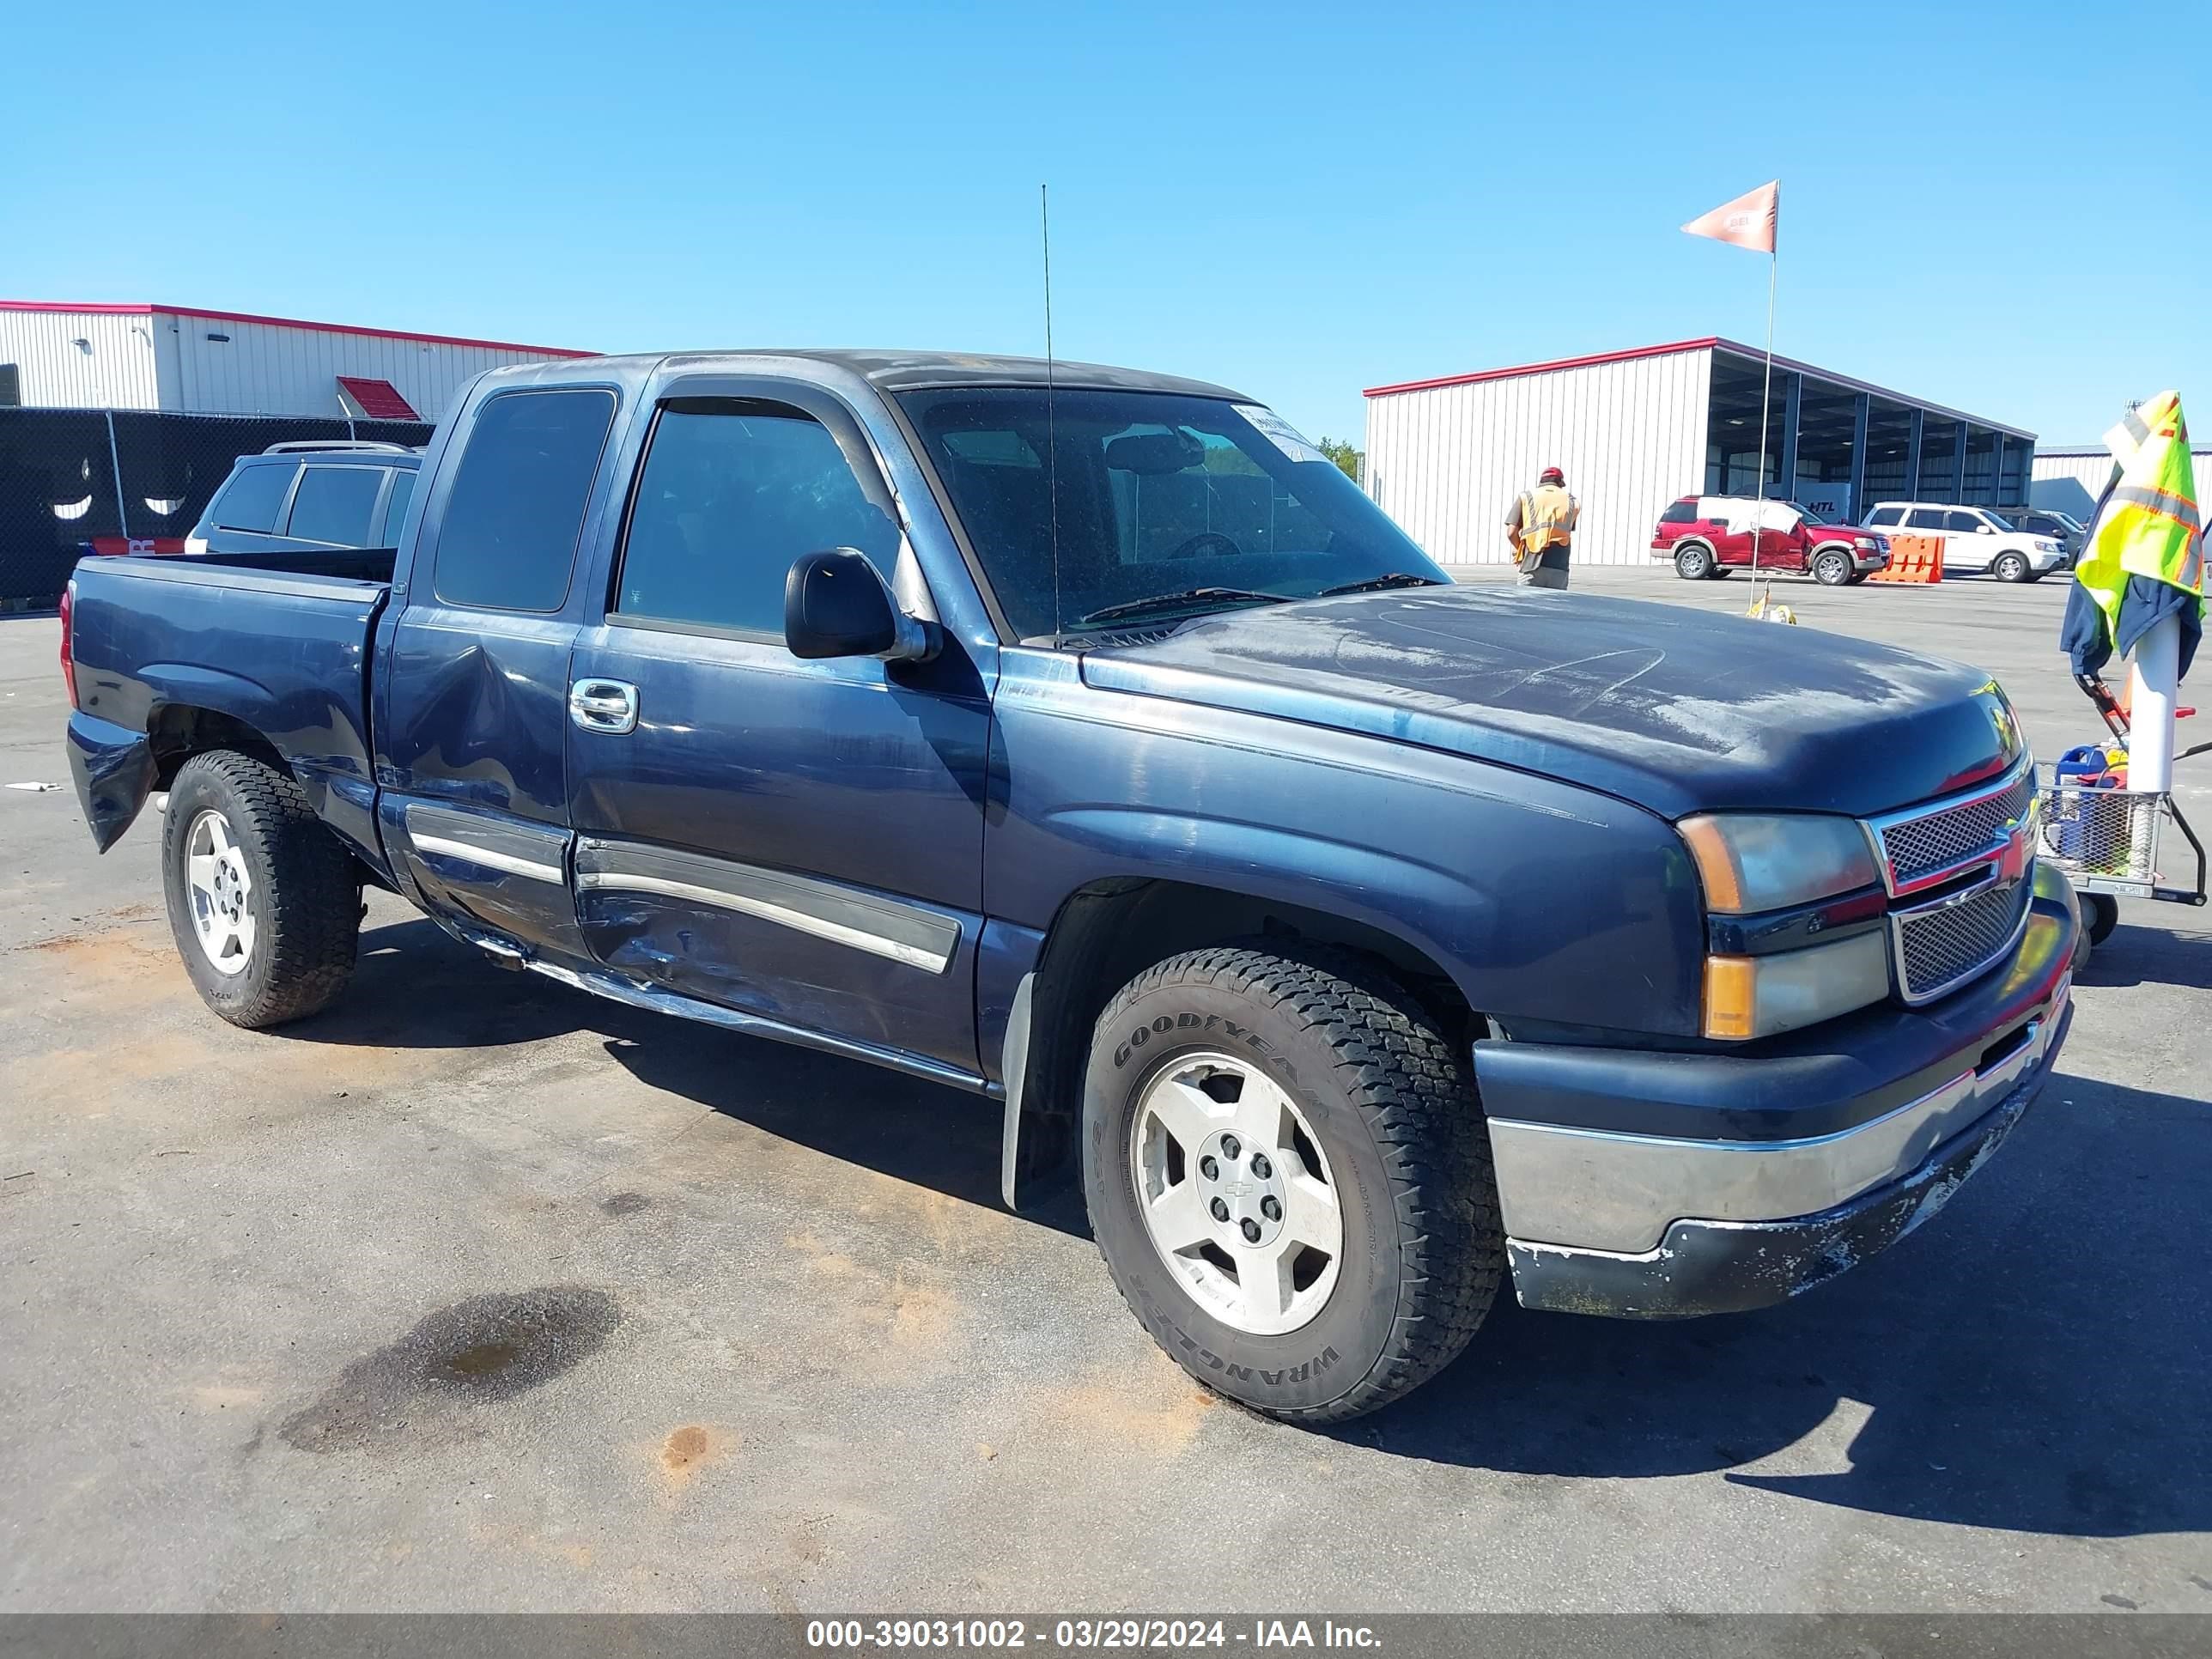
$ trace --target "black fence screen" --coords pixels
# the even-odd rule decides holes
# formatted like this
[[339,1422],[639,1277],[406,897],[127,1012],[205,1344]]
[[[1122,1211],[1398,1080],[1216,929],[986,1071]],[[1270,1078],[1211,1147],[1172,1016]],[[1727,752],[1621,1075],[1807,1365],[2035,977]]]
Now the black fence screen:
[[335,419],[227,416],[155,412],[0,408],[0,609],[54,605],[77,558],[90,553],[175,553],[238,458],[278,442],[321,439],[424,445],[434,430],[428,424]]

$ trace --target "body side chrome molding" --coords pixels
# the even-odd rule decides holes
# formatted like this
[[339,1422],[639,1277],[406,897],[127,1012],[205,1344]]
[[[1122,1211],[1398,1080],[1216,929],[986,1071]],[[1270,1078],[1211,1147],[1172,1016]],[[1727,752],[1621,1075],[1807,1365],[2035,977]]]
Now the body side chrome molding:
[[576,862],[579,899],[592,891],[648,893],[754,917],[936,975],[947,971],[958,948],[961,923],[928,909],[788,872],[646,846],[586,838],[579,842]]
[[465,861],[486,869],[556,885],[564,884],[568,832],[413,799],[404,802],[404,818],[409,841],[418,854],[429,854]]

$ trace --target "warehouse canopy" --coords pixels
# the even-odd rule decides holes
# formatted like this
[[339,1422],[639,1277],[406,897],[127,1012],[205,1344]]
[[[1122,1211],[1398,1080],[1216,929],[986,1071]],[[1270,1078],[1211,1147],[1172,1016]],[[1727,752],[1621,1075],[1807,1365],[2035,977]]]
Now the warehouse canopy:
[[349,414],[368,419],[417,421],[422,417],[388,380],[343,375],[336,376],[342,403]]

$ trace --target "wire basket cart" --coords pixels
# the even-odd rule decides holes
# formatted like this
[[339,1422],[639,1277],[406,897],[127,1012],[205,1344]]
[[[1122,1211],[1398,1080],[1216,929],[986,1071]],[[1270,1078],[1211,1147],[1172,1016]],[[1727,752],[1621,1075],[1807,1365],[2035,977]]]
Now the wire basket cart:
[[[2171,794],[2055,777],[2041,786],[2039,855],[2064,872],[2080,898],[2091,944],[2101,944],[2117,923],[2118,897],[2148,899],[2202,906],[2207,902],[2207,858],[2203,844]],[[2101,681],[2091,675],[2077,677],[2120,745],[2130,737],[2128,716]],[[2182,885],[2176,878],[2187,868],[2185,860],[2194,857],[2192,884]],[[2187,853],[2178,853],[2166,840],[2167,830],[2179,831]],[[2200,745],[2183,753],[2201,753],[2212,745]]]

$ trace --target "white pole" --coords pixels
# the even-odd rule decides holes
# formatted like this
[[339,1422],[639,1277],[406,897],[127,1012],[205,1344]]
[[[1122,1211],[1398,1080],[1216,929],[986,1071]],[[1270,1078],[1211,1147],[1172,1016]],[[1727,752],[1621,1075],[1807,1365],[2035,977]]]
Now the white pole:
[[1755,579],[1758,570],[1760,541],[1764,528],[1764,489],[1773,353],[1776,273],[1778,264],[1778,247],[1770,253],[1770,285],[1765,374],[1762,394],[1759,456],[1756,482],[1756,502],[1753,533],[1751,574]]
[[2171,615],[2161,620],[2137,641],[2134,650],[2130,695],[2128,789],[2131,793],[2169,793],[2172,787],[2175,702],[2178,686],[2179,617]]

